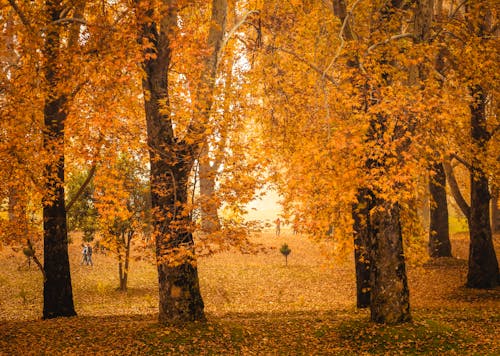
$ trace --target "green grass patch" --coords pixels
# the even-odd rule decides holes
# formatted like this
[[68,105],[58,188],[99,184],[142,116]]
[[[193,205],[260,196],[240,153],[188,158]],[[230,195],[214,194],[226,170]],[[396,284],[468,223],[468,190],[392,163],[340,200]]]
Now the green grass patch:
[[359,345],[358,352],[367,352],[371,354],[396,354],[415,355],[441,353],[450,353],[460,350],[463,346],[468,344],[474,340],[465,335],[460,331],[454,329],[447,324],[428,319],[419,321],[394,326],[388,325],[379,325],[371,323],[367,321],[345,321],[340,324],[339,329],[339,335],[341,340],[349,347],[353,345]]

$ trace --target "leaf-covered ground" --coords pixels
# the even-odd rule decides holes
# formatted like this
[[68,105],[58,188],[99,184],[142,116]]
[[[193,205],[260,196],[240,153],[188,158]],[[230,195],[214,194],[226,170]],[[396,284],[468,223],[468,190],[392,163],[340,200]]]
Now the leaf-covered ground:
[[[208,319],[207,323],[196,323],[182,327],[162,326],[157,323],[157,287],[155,267],[147,261],[132,261],[129,292],[121,293],[115,290],[118,284],[116,263],[112,256],[94,255],[94,267],[80,266],[80,248],[75,242],[70,249],[75,304],[79,317],[40,321],[42,284],[41,275],[33,266],[29,270],[21,257],[6,250],[0,252],[0,355],[14,355],[102,354],[107,355],[149,354],[218,354],[363,355],[381,354],[396,355],[428,354],[433,355],[500,355],[500,343],[497,338],[500,322],[500,289],[477,291],[461,287],[465,281],[467,246],[466,236],[456,235],[453,241],[454,255],[460,258],[429,261],[422,265],[409,267],[413,322],[398,326],[376,325],[368,322],[368,311],[355,309],[354,272],[351,258],[331,260],[323,255],[319,246],[302,237],[287,235],[277,238],[270,234],[260,234],[255,239],[275,249],[266,254],[252,255],[226,253],[202,259],[199,263],[200,281]],[[291,249],[287,267],[278,247],[286,242]]]

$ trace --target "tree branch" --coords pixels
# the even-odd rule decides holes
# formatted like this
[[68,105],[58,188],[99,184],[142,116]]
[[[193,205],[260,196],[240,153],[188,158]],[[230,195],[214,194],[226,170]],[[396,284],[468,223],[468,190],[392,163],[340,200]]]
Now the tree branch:
[[228,41],[234,34],[246,21],[249,16],[253,14],[257,14],[260,12],[257,10],[251,10],[246,13],[239,22],[236,23],[224,37],[221,44],[220,52],[222,53],[227,44]]
[[[342,26],[338,36],[339,40],[340,38],[340,43],[334,56],[329,64],[323,73],[323,76],[329,71],[338,58],[345,44],[344,35],[345,30],[348,30],[346,35],[349,41],[350,40],[354,39],[353,35],[352,30],[348,24],[348,20],[352,15],[352,13],[358,4],[362,0],[357,0],[352,6],[351,10],[347,13],[343,19],[336,14],[342,22]],[[333,7],[334,11],[335,14],[335,7]]]
[[389,38],[381,42],[376,43],[371,46],[366,50],[365,55],[367,55],[372,51],[378,47],[382,45],[386,44],[392,41],[401,39],[406,38],[414,38],[414,35],[411,33],[403,33],[405,34],[400,34],[392,36]]
[[457,154],[454,153],[450,155],[450,158],[455,159],[460,163],[466,167],[469,171],[472,171],[473,169],[471,164],[466,161],[462,158],[457,155]]
[[11,6],[16,13],[19,17],[24,26],[32,33],[34,33],[35,32],[33,28],[27,18],[21,10],[17,5],[14,0],[8,0]]
[[74,204],[79,198],[86,188],[90,182],[95,173],[97,165],[97,163],[94,163],[91,168],[88,175],[83,184],[82,184],[77,192],[70,202],[67,204],[66,209],[67,213],[71,209]]
[[324,78],[334,84],[338,84],[337,83],[333,77],[325,73],[326,72],[315,65],[315,64],[311,63],[294,52],[285,48],[268,46],[267,48],[271,50],[277,50],[286,53],[290,55],[299,61],[305,64],[322,76]]
[[464,215],[469,221],[470,218],[470,207],[465,200],[461,192],[457,181],[456,180],[451,164],[447,159],[443,163],[447,180],[452,194],[454,199]]

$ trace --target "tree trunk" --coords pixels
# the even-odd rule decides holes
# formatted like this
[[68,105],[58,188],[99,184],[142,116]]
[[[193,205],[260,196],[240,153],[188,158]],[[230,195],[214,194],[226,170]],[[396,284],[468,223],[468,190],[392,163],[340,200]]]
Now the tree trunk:
[[215,164],[210,165],[208,154],[208,148],[206,144],[202,152],[199,165],[200,192],[201,208],[201,228],[204,233],[211,233],[220,230],[220,223],[218,213],[219,204],[215,192],[215,178],[217,174]]
[[118,262],[119,282],[119,288],[117,288],[121,291],[126,291],[126,287],[124,281],[124,264],[122,258],[120,249],[118,248],[117,252],[118,256]]
[[371,315],[371,320],[375,322],[392,324],[404,322],[411,320],[409,300],[409,292],[406,275],[400,221],[400,207],[377,198],[377,203],[372,214],[372,224],[373,228],[370,245],[370,252],[373,263],[371,267],[371,297],[370,301]]
[[[203,132],[210,116],[211,116],[214,97],[214,90],[218,67],[220,60],[226,24],[227,12],[227,0],[212,0],[212,5],[211,22],[208,35],[207,46],[212,52],[204,58],[204,65],[199,83],[195,94],[196,102],[193,119],[194,127],[194,131]],[[218,158],[211,166],[208,154],[210,151],[206,134],[200,143],[204,145],[200,155],[200,183],[201,205],[202,230],[209,233],[214,232],[220,229],[220,223],[217,211],[219,206],[217,198],[215,195],[215,178],[217,173],[218,163]]]
[[353,226],[354,234],[354,252],[356,275],[357,308],[365,308],[370,306],[370,265],[371,267],[369,249],[370,233],[372,228],[370,224],[370,211],[372,207],[372,197],[368,189],[358,191],[357,202],[353,207],[352,214],[354,222]]
[[491,219],[492,233],[498,233],[500,230],[500,215],[498,207],[499,201],[499,190],[498,188],[494,188],[492,189],[491,200]]
[[[177,166],[170,166],[160,161],[151,160],[151,175],[152,201],[155,214],[154,224],[156,235],[156,252],[159,283],[160,305],[160,311],[159,318],[161,323],[180,322],[199,320],[204,320],[204,304],[200,292],[192,232],[192,223],[188,214],[185,209],[188,202],[188,178],[194,161],[187,152],[182,153],[178,152]],[[160,187],[165,191],[160,191]]]
[[194,163],[193,146],[175,137],[171,120],[168,93],[168,74],[171,52],[169,36],[176,26],[177,20],[175,7],[171,1],[165,1],[166,14],[162,17],[160,27],[150,20],[154,12],[151,8],[142,14],[138,13],[145,16],[141,26],[140,40],[153,44],[153,49],[146,49],[144,64],[145,76],[143,80],[143,88],[145,92],[145,106],[148,141],[150,157],[150,178],[153,228],[156,240],[156,253],[159,287],[159,322],[164,323],[184,322],[204,319],[204,306],[199,287],[190,215],[187,211],[189,176]]
[[431,168],[432,173],[429,179],[430,205],[430,217],[429,240],[429,253],[431,257],[451,257],[451,245],[449,237],[449,229],[448,210],[446,190],[446,177],[443,165],[442,163],[434,163]]
[[500,279],[498,263],[492,239],[489,205],[490,199],[488,180],[482,168],[482,163],[479,158],[484,152],[489,136],[486,124],[486,95],[481,86],[477,85],[471,88],[471,94],[473,101],[470,107],[471,113],[471,133],[473,148],[477,151],[473,154],[470,180],[471,184],[471,197],[469,227],[470,233],[469,266],[466,286],[470,288],[493,288],[500,284]]
[[119,265],[120,285],[119,289],[122,291],[126,291],[127,289],[128,278],[129,266],[130,256],[131,242],[134,232],[131,230],[126,233],[126,240],[125,237],[125,232],[122,233],[122,240],[125,244],[125,255],[123,261],[121,258],[121,254],[119,254]]
[[[44,174],[45,182],[45,191],[43,199],[44,258],[44,269],[45,273],[43,315],[43,319],[76,315],[73,302],[68,250],[68,244],[64,184],[64,126],[67,115],[65,106],[67,101],[65,97],[57,93],[58,71],[58,54],[60,43],[60,39],[57,25],[49,25],[46,35],[44,52],[46,60],[45,67],[45,77],[50,89],[44,108],[44,147],[52,154],[53,160],[46,165]],[[63,7],[59,1],[47,0],[46,5],[52,21],[58,21]]]

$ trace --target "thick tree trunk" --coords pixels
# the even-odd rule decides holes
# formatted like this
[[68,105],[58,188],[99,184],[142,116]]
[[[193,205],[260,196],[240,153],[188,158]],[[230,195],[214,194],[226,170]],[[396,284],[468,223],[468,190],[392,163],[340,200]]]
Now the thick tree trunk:
[[490,213],[489,209],[490,199],[488,180],[482,168],[482,163],[478,157],[484,150],[489,137],[486,124],[486,95],[480,86],[477,85],[471,88],[471,95],[474,100],[470,107],[471,111],[471,135],[474,149],[476,150],[473,155],[470,180],[471,184],[471,197],[469,227],[470,233],[469,266],[466,286],[472,288],[493,288],[500,284],[500,279],[498,263],[492,239],[492,235],[490,221]]
[[372,220],[373,232],[371,238],[371,245],[370,252],[373,263],[371,269],[371,298],[370,302],[371,314],[371,320],[378,323],[385,323],[392,324],[404,322],[411,320],[409,300],[409,292],[405,267],[400,220],[400,210],[399,206],[385,202],[378,198],[378,201],[372,213]]
[[372,207],[372,196],[368,190],[364,189],[359,191],[357,198],[357,202],[353,207],[352,213],[354,224],[353,223],[354,237],[354,252],[356,276],[357,308],[365,308],[370,306],[370,268],[371,267],[369,250],[370,234],[372,230],[370,216],[370,211]]
[[[50,91],[44,107],[44,146],[53,156],[53,161],[45,166],[45,194],[43,198],[44,259],[44,272],[45,270],[43,319],[65,316],[73,316],[77,314],[74,309],[68,252],[68,246],[64,183],[64,125],[67,114],[65,110],[66,98],[56,93],[57,77],[57,59],[60,43],[60,39],[57,27],[50,25],[46,35],[44,54],[46,55],[45,75]],[[52,20],[59,20],[62,6],[58,1],[47,0],[46,6]]]
[[430,217],[429,240],[429,253],[431,257],[451,257],[451,245],[449,237],[449,229],[448,210],[446,190],[446,177],[443,165],[442,163],[434,163],[431,168],[432,173],[429,179],[430,205]]
[[156,241],[156,252],[159,288],[159,322],[164,323],[175,323],[204,319],[204,306],[199,287],[190,215],[186,210],[188,196],[187,192],[189,178],[194,162],[194,147],[189,144],[174,137],[169,107],[168,88],[168,74],[171,52],[169,36],[176,26],[177,21],[176,10],[171,0],[164,3],[166,12],[162,17],[160,25],[150,22],[154,11],[150,9],[143,14],[139,13],[141,28],[140,41],[149,41],[154,47],[150,50],[146,50],[143,66],[145,71],[143,86],[145,93],[145,106],[149,152],[150,152],[150,178],[153,228]]
[[189,173],[191,170],[193,161],[187,152],[179,153],[176,166],[165,165],[164,162],[158,162],[151,161],[151,180],[153,208],[156,216],[154,222],[156,237],[156,250],[159,285],[159,301],[160,305],[159,318],[160,323],[173,323],[200,320],[204,320],[204,304],[200,292],[193,238],[191,231],[192,223],[186,209],[188,198],[187,190]]

